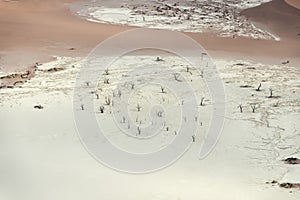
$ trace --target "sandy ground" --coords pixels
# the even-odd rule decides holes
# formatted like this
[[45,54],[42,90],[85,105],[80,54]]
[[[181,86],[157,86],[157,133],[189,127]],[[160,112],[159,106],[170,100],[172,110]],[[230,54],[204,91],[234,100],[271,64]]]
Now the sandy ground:
[[[49,60],[49,55],[85,55],[100,42],[112,35],[131,28],[122,26],[98,24],[90,22],[74,17],[63,4],[71,1],[29,1],[0,2],[0,59],[0,65],[3,70],[13,70],[17,67],[27,66],[39,61],[43,62]],[[299,13],[295,13],[289,14],[291,7],[286,6],[283,0],[276,0],[256,9],[252,9],[245,11],[245,15],[262,23],[272,30],[277,31],[282,40],[281,42],[262,40],[254,40],[243,38],[238,38],[234,39],[217,37],[213,34],[209,34],[189,33],[188,35],[200,43],[213,55],[220,56],[230,54],[241,58],[258,59],[275,63],[279,63],[283,60],[290,59],[292,65],[295,60],[295,56],[299,56],[300,45],[298,45],[299,37],[296,33],[300,32],[298,24],[299,22]],[[263,16],[257,14],[257,10],[270,16],[264,21],[262,21]],[[294,25],[291,29],[281,22],[288,21],[289,25]],[[68,50],[75,47],[74,51]]]
[[[118,172],[105,167],[92,158],[83,147],[77,135],[72,104],[75,79],[84,57],[92,48],[109,36],[131,28],[131,27],[98,24],[79,19],[70,14],[63,4],[71,1],[28,1],[0,2],[0,34],[1,68],[5,71],[10,71],[23,66],[22,71],[26,72],[26,66],[33,66],[37,62],[48,62],[36,66],[33,78],[20,86],[0,89],[0,120],[1,124],[0,145],[0,199],[38,199],[141,199],[150,200],[191,199],[200,198],[209,200],[219,199],[268,200],[283,199],[298,200],[300,195],[298,188],[292,189],[280,188],[277,183],[300,183],[299,165],[288,165],[282,161],[288,157],[300,157],[299,116],[299,46],[299,12],[281,0],[276,0],[260,7],[247,10],[244,14],[280,36],[281,42],[238,38],[234,39],[217,37],[213,34],[187,33],[199,42],[212,54],[225,86],[227,112],[222,136],[213,152],[204,160],[195,159],[198,155],[202,132],[196,139],[196,143],[178,162],[166,169],[156,173],[135,176]],[[125,61],[115,65],[111,71],[113,84],[121,74],[121,66],[127,70],[132,66],[155,58],[143,56],[125,57]],[[195,73],[188,74],[174,58],[165,56],[165,65],[176,65],[181,73],[193,80],[196,86],[202,79]],[[146,97],[156,101],[162,100],[157,88],[151,88],[155,95],[140,92],[132,102],[137,103],[142,98]],[[99,85],[102,93],[99,101],[95,99],[96,106],[102,105],[105,100],[107,86],[102,81]],[[205,106],[200,108],[205,117],[210,115],[209,110],[213,103],[210,98],[206,96]],[[115,130],[107,131],[108,135],[122,146],[130,148],[131,144],[117,139]],[[110,114],[102,115],[97,111],[98,119],[102,120]],[[274,92],[274,97],[268,98],[270,87]],[[43,110],[34,109],[34,105],[43,105]],[[257,110],[253,113],[250,106],[257,105]],[[164,137],[165,141],[157,145],[166,145],[168,137]],[[262,87],[260,91],[255,90],[261,81]],[[171,101],[172,97],[167,94],[164,98]],[[203,128],[209,124],[203,119]],[[243,113],[239,109],[240,104],[243,108]],[[106,105],[106,112],[111,108]],[[168,123],[173,122],[172,116]],[[281,63],[290,60],[288,64]],[[171,134],[163,131],[164,135]]]
[[[38,61],[48,60],[50,55],[84,55],[102,40],[114,34],[129,29],[125,27],[105,25],[98,25],[81,20],[71,15],[63,5],[61,1],[21,1],[19,2],[0,2],[1,35],[0,40],[1,62],[1,66],[5,69],[17,66],[22,66],[28,64],[32,64]],[[75,51],[68,50],[75,47]]]
[[292,6],[296,7],[296,8],[300,9],[300,2],[297,0],[285,0],[285,2],[286,2]]
[[[132,175],[112,170],[94,160],[83,147],[77,135],[72,106],[73,101],[72,94],[77,73],[82,63],[82,58],[74,58],[64,57],[38,67],[37,75],[21,87],[0,90],[0,119],[1,123],[0,146],[0,176],[0,195],[1,199],[69,199],[97,199],[105,197],[107,199],[134,199],[159,200],[204,198],[208,200],[220,199],[229,200],[233,199],[254,200],[279,200],[283,199],[298,200],[300,195],[298,188],[290,189],[280,188],[277,183],[300,183],[299,165],[287,165],[282,160],[288,157],[300,157],[299,112],[299,68],[287,66],[282,74],[282,66],[267,65],[236,60],[227,61],[216,60],[217,67],[224,82],[226,91],[226,113],[222,136],[213,152],[204,160],[198,160],[199,145],[208,126],[213,102],[202,87],[203,80],[193,68],[188,74],[185,67],[180,65],[181,58],[162,56],[165,61],[163,65],[174,66],[183,77],[193,80],[193,86],[197,88],[197,98],[206,97],[204,105],[198,107],[201,116],[197,122],[190,118],[189,123],[202,123],[195,142],[187,153],[173,165],[155,173],[139,175]],[[120,81],[123,86],[123,74],[145,62],[154,62],[154,56],[126,56],[109,68],[110,84],[106,85],[101,80],[98,85],[99,99],[93,94],[87,96],[94,99],[96,116],[109,139],[122,148],[134,152],[142,150],[146,152],[169,144],[179,119],[174,114],[166,117],[169,130],[163,129],[160,136],[152,146],[137,146],[120,134],[116,125],[122,125],[121,118],[114,121],[110,112],[115,106],[104,104],[105,98],[111,95],[111,89]],[[143,125],[150,121],[142,117],[147,115],[149,102],[160,102],[167,112],[179,109],[181,102],[175,103],[169,90],[162,95],[159,87],[148,85],[146,90],[141,89],[133,96],[130,111],[134,117],[138,114],[134,104],[141,103],[142,109],[139,115]],[[172,83],[176,82],[171,74],[160,74]],[[50,73],[46,70],[59,66],[65,70]],[[270,86],[274,89],[274,98],[268,98]],[[102,115],[97,108],[101,105],[105,105],[105,111]],[[261,91],[255,91],[260,81],[263,81]],[[41,111],[32,107],[39,104],[43,106]],[[251,109],[252,104],[258,105],[254,114]],[[75,112],[85,112],[78,105]],[[243,108],[243,114],[237,107],[241,104]],[[122,96],[127,92],[122,89]],[[100,75],[102,80],[106,75]]]

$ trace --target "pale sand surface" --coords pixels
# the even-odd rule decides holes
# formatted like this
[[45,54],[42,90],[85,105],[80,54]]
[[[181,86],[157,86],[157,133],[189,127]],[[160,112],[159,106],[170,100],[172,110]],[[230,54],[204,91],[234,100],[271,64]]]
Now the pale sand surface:
[[[265,184],[271,181],[300,183],[299,165],[287,165],[282,160],[288,157],[300,157],[299,114],[300,105],[299,100],[299,36],[295,35],[298,30],[297,22],[298,16],[297,12],[287,14],[292,7],[287,7],[278,0],[244,12],[247,16],[266,26],[280,36],[281,42],[245,39],[218,38],[213,34],[187,34],[201,43],[214,56],[220,58],[215,61],[226,89],[226,113],[223,132],[216,147],[204,161],[197,158],[204,131],[207,129],[213,101],[202,87],[196,95],[206,96],[205,107],[199,107],[203,122],[202,128],[196,138],[196,143],[178,162],[166,169],[155,173],[135,176],[114,171],[102,165],[90,156],[82,145],[77,135],[72,105],[74,84],[84,56],[97,44],[113,34],[130,29],[130,27],[98,24],[79,19],[69,13],[60,0],[34,1],[29,0],[18,2],[0,2],[0,35],[1,67],[7,71],[16,67],[33,65],[38,61],[47,63],[36,67],[35,77],[18,87],[0,89],[0,120],[1,124],[0,145],[0,199],[22,199],[26,200],[55,199],[134,199],[156,200],[185,199],[230,200],[234,199],[249,200],[299,200],[299,189],[284,189],[275,184]],[[153,61],[154,57],[142,56],[125,57],[123,62],[117,64],[110,70],[112,87],[124,71],[120,71],[121,67],[127,69],[146,60]],[[178,70],[193,81],[194,86],[201,86],[203,80],[193,70],[191,74],[185,72],[185,68],[179,66]],[[132,148],[131,144],[116,137],[116,132],[108,127],[107,135],[124,147]],[[147,97],[155,101],[161,101],[161,95],[155,88],[154,94],[138,92],[137,99]],[[104,103],[104,97],[110,94],[109,87],[101,82],[101,99],[95,101],[97,106]],[[180,64],[175,58],[163,56],[166,65]],[[112,116],[108,112],[103,115],[97,114],[98,120],[107,119]],[[263,9],[266,14],[266,21],[256,10]],[[272,87],[275,95],[281,97],[267,98]],[[254,114],[251,110],[251,104],[260,105]],[[48,72],[54,67],[62,67],[62,71]],[[41,111],[32,107],[39,104],[45,107]],[[169,123],[178,120],[174,116],[168,119]],[[282,65],[281,61],[291,60],[290,64]],[[261,92],[254,90],[262,82]],[[283,23],[285,19],[289,19],[288,26]],[[243,105],[243,114],[237,107]],[[165,99],[172,99],[167,92]],[[52,56],[63,55],[53,60]],[[157,145],[166,145],[163,140]],[[253,60],[248,63],[245,59]],[[107,112],[111,108],[106,106]]]
[[[196,199],[203,198],[207,200],[221,199],[226,200],[238,199],[247,200],[299,200],[299,189],[284,189],[275,184],[265,184],[271,181],[300,183],[299,166],[287,165],[282,160],[291,156],[300,157],[299,112],[299,68],[286,65],[284,74],[281,66],[245,62],[240,60],[215,60],[225,86],[226,94],[226,112],[223,132],[216,147],[206,159],[198,160],[199,146],[208,127],[213,102],[203,85],[203,79],[191,68],[191,74],[186,72],[184,67],[180,66],[180,59],[166,56],[161,56],[165,61],[163,65],[175,67],[185,78],[191,79],[196,91],[197,98],[206,97],[205,106],[199,108],[199,121],[189,120],[189,123],[202,123],[196,137],[196,142],[186,154],[171,166],[155,173],[136,175],[121,173],[110,169],[96,161],[83,147],[77,135],[72,106],[75,79],[82,62],[82,58],[59,58],[55,61],[39,66],[36,76],[21,87],[0,90],[0,120],[1,124],[0,145],[0,168],[2,175],[0,181],[0,199],[38,200],[43,199],[107,199],[144,200]],[[124,140],[123,134],[116,130],[116,124],[123,125],[117,120],[112,120],[111,106],[105,106],[105,113],[100,115],[98,108],[111,93],[111,88],[123,80],[122,74],[146,61],[155,65],[154,56],[126,56],[109,68],[111,85],[107,85],[100,81],[96,91],[101,95],[98,101],[92,93],[88,98],[94,98],[96,116],[110,141],[129,151],[144,150],[144,146],[138,146],[130,140]],[[128,106],[132,108],[138,99],[145,99],[150,102],[139,101],[143,109],[139,115],[146,118],[148,113],[147,105],[151,102],[161,102],[163,95],[166,100],[162,105],[167,111],[178,110],[181,102],[173,103],[172,93],[161,94],[157,85],[146,85],[151,88],[136,93],[132,97],[133,103]],[[163,129],[161,138],[145,150],[167,145],[179,119],[175,114],[167,117],[167,126],[171,127],[168,132]],[[59,66],[65,69],[51,74],[44,70]],[[269,86],[274,89],[274,94],[281,98],[267,98]],[[176,83],[172,75],[162,74],[163,78],[167,78],[172,83]],[[254,114],[251,110],[251,102],[260,105]],[[261,92],[254,91],[259,82],[263,80]],[[45,106],[42,110],[33,109],[33,105]],[[244,110],[241,114],[237,105],[242,104]],[[139,113],[134,109],[130,109],[133,116]],[[80,107],[75,107],[76,112],[81,112]],[[160,73],[153,78],[160,80]],[[122,90],[123,96],[127,90]]]

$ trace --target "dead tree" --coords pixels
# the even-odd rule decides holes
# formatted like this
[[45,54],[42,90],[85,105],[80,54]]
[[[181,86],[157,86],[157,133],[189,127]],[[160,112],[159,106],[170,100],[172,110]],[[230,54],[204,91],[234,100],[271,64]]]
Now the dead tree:
[[186,20],[190,20],[192,16],[191,14],[188,14],[186,18]]
[[140,112],[141,108],[141,107],[138,103],[136,107],[138,112]]
[[195,135],[192,136],[192,141],[195,142]]
[[268,98],[273,98],[273,90],[274,89],[270,88],[269,89],[270,94]]
[[84,105],[82,103],[80,107],[81,107],[81,110],[84,110]]
[[109,75],[109,70],[107,69],[105,69],[105,75]]
[[104,113],[105,106],[104,108],[104,106],[100,106],[100,110],[99,108],[100,112],[100,113]]
[[200,106],[204,106],[204,102],[205,98],[203,96],[200,101]]
[[109,84],[109,78],[105,78],[104,80],[104,84]]
[[123,115],[122,122],[123,123],[127,122],[126,121],[125,115],[124,117]]
[[252,104],[251,107],[253,113],[255,113],[255,112],[257,108],[257,104]]
[[99,99],[99,94],[97,93],[95,93],[97,99]]
[[105,103],[106,105],[110,105],[111,103],[111,98],[107,97],[105,99]]
[[134,90],[135,88],[135,84],[133,83],[129,84],[131,85],[131,89]]
[[141,129],[138,125],[137,129],[138,131],[138,135],[141,135]]
[[158,117],[162,117],[163,116],[163,112],[162,111],[158,111],[157,114]]
[[203,69],[200,74],[200,77],[203,78],[204,76],[204,74]]
[[161,93],[166,93],[165,88],[161,86]]
[[180,82],[179,77],[179,75],[181,74],[177,73],[172,74],[174,75],[174,78],[175,80]]
[[121,90],[118,90],[118,97],[120,98],[122,94]]
[[243,107],[241,103],[238,107],[239,107],[241,113],[243,113]]
[[188,66],[186,66],[186,72],[190,72],[190,67]]
[[260,83],[257,89],[256,90],[256,91],[260,91],[260,89],[262,85],[261,83]]

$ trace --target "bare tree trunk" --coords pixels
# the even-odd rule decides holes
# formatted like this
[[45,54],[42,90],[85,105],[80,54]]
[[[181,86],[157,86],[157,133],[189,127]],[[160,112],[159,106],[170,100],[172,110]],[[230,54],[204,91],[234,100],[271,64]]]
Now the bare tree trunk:
[[166,93],[165,88],[161,86],[161,93]]
[[269,88],[270,93],[269,98],[272,98],[273,96],[273,92],[272,88]]
[[240,111],[242,114],[243,112],[243,108],[241,104],[239,105]]
[[111,103],[111,98],[107,97],[105,99],[105,103],[106,105],[110,105]]
[[192,141],[195,142],[195,135],[192,136]]
[[260,91],[260,89],[262,85],[261,83],[260,83],[257,89],[256,90],[256,91]]
[[252,111],[254,114],[257,108],[257,105],[255,104],[253,105],[251,105]]
[[204,106],[204,102],[205,98],[203,97],[202,97],[200,102],[200,106]]
[[136,107],[138,112],[140,112],[141,108],[142,107],[138,104],[137,103],[137,107]]
[[104,106],[100,106],[100,113],[104,113],[104,108],[105,110]]

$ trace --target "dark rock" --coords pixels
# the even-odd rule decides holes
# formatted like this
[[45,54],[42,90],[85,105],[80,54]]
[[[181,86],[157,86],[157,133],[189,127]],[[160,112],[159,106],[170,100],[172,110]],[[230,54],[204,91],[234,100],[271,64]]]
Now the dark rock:
[[288,60],[284,62],[281,63],[283,64],[287,64],[291,61]]
[[53,67],[55,68],[51,68],[46,71],[48,72],[52,72],[61,71],[65,69],[61,67]]
[[18,85],[23,84],[23,81],[17,81],[13,83],[14,86]]
[[15,78],[19,76],[19,74],[13,74],[9,75],[0,77],[0,79],[8,79]]
[[252,86],[248,85],[242,85],[239,87],[244,88],[252,88]]
[[157,57],[155,61],[159,62],[160,61],[165,61],[159,57]]
[[44,107],[40,105],[37,105],[33,107],[36,109],[43,109]]
[[286,164],[300,164],[300,159],[291,157],[283,160]]
[[288,189],[295,188],[299,188],[300,190],[300,183],[290,183],[286,182],[288,183],[283,183],[279,184],[280,187]]

